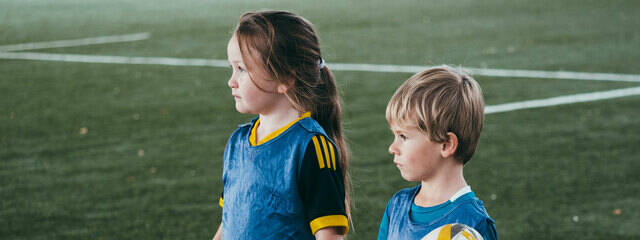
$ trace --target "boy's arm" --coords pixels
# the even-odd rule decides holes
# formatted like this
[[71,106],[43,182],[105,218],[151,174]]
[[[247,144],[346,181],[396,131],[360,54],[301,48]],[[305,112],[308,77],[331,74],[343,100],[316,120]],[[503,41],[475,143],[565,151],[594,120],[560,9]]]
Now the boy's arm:
[[344,236],[340,233],[344,233],[344,229],[341,229],[337,227],[329,227],[318,230],[315,234],[316,239],[321,240],[340,240],[344,239]]
[[485,220],[487,221],[482,221],[479,225],[474,228],[482,235],[485,240],[497,240],[498,238],[496,229],[495,224],[492,220]]
[[213,240],[221,240],[221,235],[222,223],[221,223],[216,233],[213,238]]
[[387,207],[385,209],[384,214],[381,221],[379,229],[378,238],[376,239],[381,240],[386,240],[388,235],[388,229],[389,221],[387,212],[388,208],[388,204]]

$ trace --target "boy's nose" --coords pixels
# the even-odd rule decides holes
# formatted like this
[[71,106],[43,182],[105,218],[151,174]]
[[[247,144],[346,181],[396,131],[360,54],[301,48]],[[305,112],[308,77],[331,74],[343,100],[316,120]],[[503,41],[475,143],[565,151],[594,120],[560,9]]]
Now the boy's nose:
[[388,150],[390,154],[395,155],[397,154],[397,151],[394,145],[395,141],[394,143],[390,144]]

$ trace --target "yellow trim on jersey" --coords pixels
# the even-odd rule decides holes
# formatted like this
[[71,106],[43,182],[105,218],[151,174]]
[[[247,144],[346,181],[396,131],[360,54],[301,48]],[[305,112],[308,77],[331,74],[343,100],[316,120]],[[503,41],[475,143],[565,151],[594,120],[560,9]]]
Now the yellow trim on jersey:
[[324,151],[324,155],[327,163],[327,168],[331,168],[331,161],[330,156],[328,152],[327,144],[325,139],[324,136],[322,136],[320,137]]
[[343,215],[330,215],[321,217],[315,219],[310,222],[310,227],[312,231],[313,235],[314,234],[319,230],[328,227],[344,227],[344,233],[341,234],[344,235],[349,232],[349,227],[347,217]]
[[325,167],[324,162],[321,151],[320,146],[317,139],[317,136],[313,136],[312,139],[312,140],[314,144],[315,150],[317,157],[318,162],[321,169]]
[[258,124],[259,126],[260,120],[261,119],[257,119],[257,120],[254,124],[250,133],[249,139],[251,147],[252,146],[256,146],[257,144],[257,133],[256,135],[257,128]]
[[307,117],[311,117],[311,113],[309,112],[305,112],[304,114],[295,120],[291,122],[277,130],[269,134],[265,137],[258,141],[256,132],[260,122],[260,119],[257,120],[254,125],[252,129],[250,134],[249,139],[251,146],[255,146],[260,145],[276,137],[285,131],[294,124],[300,120]]
[[437,240],[450,240],[451,238],[451,230],[452,224],[447,224],[441,229],[439,234],[437,238]]
[[219,199],[219,206],[222,207],[223,207],[223,199],[221,196]]
[[330,150],[329,150],[331,154],[331,159],[334,172],[336,170],[335,155],[334,151],[333,144],[329,144]]

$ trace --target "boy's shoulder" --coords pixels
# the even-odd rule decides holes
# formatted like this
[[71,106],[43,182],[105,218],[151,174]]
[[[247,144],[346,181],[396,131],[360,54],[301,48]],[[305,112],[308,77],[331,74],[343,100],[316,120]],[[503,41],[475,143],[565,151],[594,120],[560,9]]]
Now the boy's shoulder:
[[[461,218],[473,219],[476,221],[487,219],[491,222],[494,222],[489,216],[482,201],[476,197],[474,192],[471,191],[461,196],[455,200],[448,206],[449,210],[441,217],[454,216]],[[399,210],[402,212],[410,208],[414,198],[421,186],[417,184],[417,186],[405,188],[395,193],[388,202],[388,210],[392,211]]]
[[451,214],[457,215],[458,218],[463,218],[472,219],[476,221],[476,222],[480,222],[484,220],[488,220],[489,222],[493,222],[493,219],[491,219],[486,210],[482,201],[474,195],[472,197],[466,198],[459,201],[454,202],[455,206]]
[[402,189],[394,194],[389,201],[389,206],[395,206],[397,205],[410,203],[412,202],[415,195],[419,190],[420,189],[420,185],[416,185],[418,186],[410,187]]

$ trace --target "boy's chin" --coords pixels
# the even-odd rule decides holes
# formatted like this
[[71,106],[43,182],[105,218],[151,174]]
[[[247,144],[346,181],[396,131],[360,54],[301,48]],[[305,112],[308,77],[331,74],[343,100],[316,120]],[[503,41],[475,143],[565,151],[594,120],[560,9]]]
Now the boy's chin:
[[412,176],[409,174],[405,173],[401,171],[401,175],[404,180],[411,182],[419,182],[422,180],[417,177],[413,176]]

